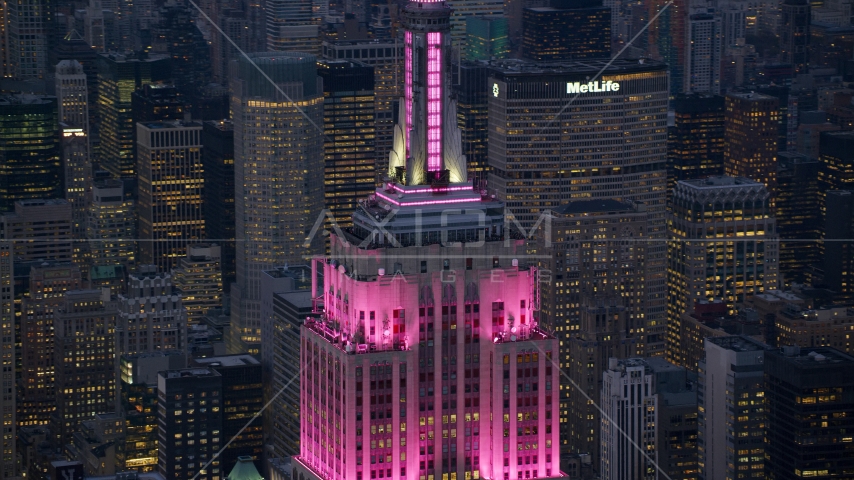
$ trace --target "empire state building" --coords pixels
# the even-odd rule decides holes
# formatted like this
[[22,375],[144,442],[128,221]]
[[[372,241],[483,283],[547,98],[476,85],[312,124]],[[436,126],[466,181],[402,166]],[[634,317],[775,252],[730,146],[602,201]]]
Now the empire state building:
[[504,204],[468,183],[453,99],[448,96],[450,9],[443,1],[410,2],[404,9],[405,45],[405,89],[386,183],[361,202],[353,215],[353,228],[330,235],[330,255],[313,260],[312,293],[320,318],[307,319],[300,330],[300,454],[292,458],[292,479],[376,480],[508,480],[566,477],[559,470],[558,412],[559,372],[553,361],[558,354],[558,340],[538,327],[539,271],[525,262],[526,243],[505,229]]

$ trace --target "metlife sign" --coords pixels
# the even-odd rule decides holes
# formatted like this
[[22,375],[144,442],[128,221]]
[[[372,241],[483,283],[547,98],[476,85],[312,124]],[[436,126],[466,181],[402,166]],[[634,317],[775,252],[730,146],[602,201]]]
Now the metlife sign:
[[586,83],[574,82],[568,82],[566,92],[568,94],[592,93],[605,92],[617,92],[621,88],[619,83],[608,80],[600,83],[599,81],[594,81]]

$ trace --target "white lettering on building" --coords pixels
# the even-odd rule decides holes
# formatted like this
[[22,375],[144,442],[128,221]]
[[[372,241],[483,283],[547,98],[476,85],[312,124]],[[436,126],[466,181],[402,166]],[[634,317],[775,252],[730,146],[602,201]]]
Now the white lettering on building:
[[604,92],[614,92],[619,91],[620,87],[619,83],[608,80],[600,83],[600,81],[594,81],[586,83],[574,82],[567,82],[567,94],[593,93]]

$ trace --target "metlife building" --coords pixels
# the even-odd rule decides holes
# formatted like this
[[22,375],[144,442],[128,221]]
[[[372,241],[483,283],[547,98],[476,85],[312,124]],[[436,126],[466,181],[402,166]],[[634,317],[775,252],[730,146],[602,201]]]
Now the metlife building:
[[[495,61],[490,64],[488,122],[489,191],[504,201],[524,229],[532,229],[547,211],[577,200],[616,199],[644,203],[649,216],[648,237],[665,239],[667,118],[669,87],[667,67],[664,63],[649,60],[619,59],[610,64],[604,59],[554,63],[540,63],[516,60]],[[665,243],[653,241],[647,246],[645,282],[649,293],[644,309],[647,321],[640,342],[646,356],[663,354],[665,337]],[[562,280],[569,279],[565,271]]]

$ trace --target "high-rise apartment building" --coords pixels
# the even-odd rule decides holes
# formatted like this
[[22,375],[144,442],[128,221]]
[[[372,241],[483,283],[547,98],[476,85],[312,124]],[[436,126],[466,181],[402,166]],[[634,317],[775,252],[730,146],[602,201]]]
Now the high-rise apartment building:
[[116,307],[111,301],[109,289],[69,291],[65,293],[62,303],[54,309],[54,345],[53,350],[55,370],[56,408],[51,419],[52,434],[64,445],[69,442],[73,433],[77,431],[83,421],[93,418],[96,414],[114,411],[116,395],[115,343]]
[[396,113],[395,106],[403,91],[403,43],[396,39],[374,39],[370,40],[323,41],[323,57],[329,59],[353,59],[374,67],[374,86],[376,114],[375,140],[376,162],[376,172],[386,172],[388,168],[388,156],[392,149]]
[[523,36],[522,51],[524,58],[536,61],[564,61],[594,58],[609,58],[611,53],[611,9],[594,0],[585,3],[579,8],[560,9],[549,7],[526,8],[523,12]]
[[[646,275],[645,258],[649,221],[644,205],[614,200],[581,200],[559,207],[551,213],[550,224],[540,227],[536,240],[541,275],[548,275],[551,281],[541,284],[541,308],[539,321],[561,341],[559,360],[561,367],[593,397],[599,392],[602,372],[607,369],[607,357],[625,358],[643,354],[647,346],[653,351],[663,350],[663,335],[645,333]],[[588,435],[591,415],[596,425],[600,412],[587,402],[583,393],[571,385],[565,384],[560,389],[560,417],[567,419],[561,425],[561,444],[575,452],[588,453],[598,460],[595,435]],[[614,297],[619,299],[613,306],[619,317],[619,322],[584,324],[590,310],[599,306],[600,299]],[[615,346],[610,337],[619,345],[629,345],[624,349],[612,350]]]
[[604,370],[600,404],[605,413],[601,419],[601,460],[600,475],[603,480],[632,479],[658,479],[656,464],[657,452],[656,420],[658,405],[654,375],[642,359],[636,358],[621,360],[610,358],[608,368]]
[[6,374],[0,380],[0,425],[0,477],[4,480],[10,479],[16,476],[15,466],[17,461],[17,428],[16,403],[17,387],[14,373],[16,366],[15,341],[14,283],[13,257],[11,245],[7,242],[0,242],[0,366]]
[[122,181],[114,179],[105,179],[97,182],[94,186],[89,207],[89,213],[86,226],[87,230],[86,237],[89,243],[90,262],[93,267],[112,265],[122,265],[127,272],[135,269],[137,258],[136,224],[134,212],[135,202],[127,197],[124,193],[124,185]]
[[765,468],[765,478],[777,480],[809,477],[820,478],[844,477],[854,469],[854,445],[849,441],[851,418],[854,413],[854,357],[832,348],[811,348],[783,347],[783,349],[765,353],[765,367],[767,422],[767,462]]
[[357,207],[358,201],[367,197],[374,191],[377,180],[375,142],[376,137],[374,71],[372,67],[354,61],[340,60],[323,60],[318,63],[318,74],[323,81],[324,109],[324,192],[325,208],[329,210],[339,228],[351,227],[350,215]]
[[[670,244],[668,272],[668,318],[672,325],[698,301],[721,299],[731,308],[749,296],[777,288],[779,279],[779,252],[776,222],[768,191],[763,184],[745,178],[721,176],[698,180],[681,181],[677,184],[668,221],[669,236],[673,240]],[[668,341],[678,342],[678,334],[670,331]]]
[[100,142],[99,161],[101,167],[115,177],[132,177],[136,175],[134,133],[136,127],[133,123],[132,110],[132,93],[147,83],[154,83],[168,79],[170,75],[170,60],[166,55],[154,54],[141,56],[137,58],[113,53],[99,55],[98,63],[98,106],[100,118]]
[[74,257],[73,252],[72,227],[72,209],[68,201],[61,199],[54,200],[24,200],[15,202],[13,211],[0,215],[0,238],[11,242],[15,261],[17,263],[45,260],[71,261]]
[[79,268],[69,262],[45,262],[39,265],[31,267],[29,275],[29,294],[23,298],[21,305],[21,374],[18,403],[18,426],[47,426],[52,413],[56,407],[55,372],[55,310],[63,304],[64,296],[67,291],[82,289],[82,280]]
[[[509,61],[494,66],[489,101],[489,190],[502,200],[522,227],[529,230],[544,218],[545,212],[575,200],[621,199],[645,204],[649,221],[646,251],[646,310],[644,330],[648,336],[663,337],[665,331],[666,245],[658,240],[665,237],[668,76],[665,66],[659,62],[617,59],[570,62],[557,65],[539,65]],[[603,75],[594,81],[588,81],[601,71]]]
[[319,29],[322,19],[318,12],[314,12],[315,5],[322,3],[316,0],[268,0],[265,9],[266,15],[267,51],[280,52],[284,51],[299,52],[316,55],[320,53],[320,33]]
[[665,63],[669,66],[670,82],[670,93],[674,96],[684,92],[685,76],[687,38],[689,14],[689,0],[676,0],[671,3],[665,0],[654,0],[649,2],[645,2],[646,12],[636,11],[641,14],[640,25],[632,25],[633,29],[637,29],[638,33],[643,32],[638,28],[648,23],[650,19],[657,16],[657,20],[649,24],[646,33],[647,54],[653,59]]
[[747,336],[726,336],[705,339],[705,357],[699,366],[698,393],[699,413],[698,424],[699,478],[705,480],[724,478],[765,478],[765,436],[767,421],[764,373],[765,354],[771,348]]
[[56,65],[55,82],[55,90],[58,101],[59,121],[73,127],[81,127],[88,133],[89,129],[88,95],[89,91],[87,77],[83,66],[76,60],[63,60]]
[[473,61],[507,58],[509,51],[508,20],[503,16],[495,15],[493,16],[470,16],[465,19],[466,35],[466,45],[462,55],[462,60]]
[[227,293],[235,279],[235,251],[234,158],[234,127],[230,120],[204,122],[202,132],[202,160],[204,175],[204,183],[210,187],[204,190],[203,209],[206,237],[210,241],[215,242],[221,247],[221,262],[223,285]]
[[781,240],[779,266],[781,282],[788,284],[794,281],[802,283],[806,280],[805,271],[820,264],[821,260],[819,241],[824,228],[821,223],[820,196],[818,182],[819,162],[804,155],[793,153],[779,152],[777,158],[777,192],[775,204],[775,214],[777,221],[777,230]]
[[180,296],[173,292],[172,275],[165,273],[158,273],[154,267],[146,265],[139,267],[139,272],[129,276],[127,293],[118,296],[118,314],[116,330],[117,351],[124,355],[130,355],[168,350],[187,350],[187,315]]
[[[450,54],[450,8],[443,2],[411,2],[403,10],[406,74],[403,103],[388,171],[396,178],[380,188],[354,214],[351,240],[331,234],[331,258],[313,260],[312,298],[323,297],[324,317],[301,326],[301,373],[300,455],[292,458],[295,475],[311,479],[354,479],[411,477],[500,478],[559,477],[558,415],[555,411],[558,371],[552,364],[558,348],[557,340],[539,328],[536,319],[537,268],[523,266],[525,240],[514,240],[503,230],[503,204],[476,191],[468,181],[455,119],[456,109],[448,91],[449,72],[441,70]],[[391,209],[398,211],[384,234],[376,231],[376,215],[383,219]],[[323,446],[340,441],[340,455]],[[408,220],[419,213],[423,221],[417,226]],[[323,270],[323,287],[314,279]]]
[[[16,200],[62,198],[63,194],[59,123],[56,98],[23,94],[0,96],[0,166],[0,211],[11,211]],[[28,138],[26,142],[19,141],[23,138]]]
[[223,289],[220,246],[214,243],[195,243],[187,246],[186,255],[178,260],[172,272],[175,290],[181,296],[183,305],[187,312],[187,319],[192,323],[199,323],[210,309],[222,308]]
[[744,177],[764,184],[773,198],[776,190],[776,161],[779,100],[771,96],[750,92],[748,93],[730,93],[726,95],[724,166],[724,174],[734,177]]
[[186,252],[187,243],[205,239],[204,219],[202,208],[204,180],[201,152],[202,147],[201,138],[202,125],[196,122],[172,121],[137,123],[138,138],[137,149],[137,191],[139,223],[139,253],[141,263],[156,265],[161,271],[169,271]]
[[222,404],[221,412],[222,438],[229,442],[218,456],[223,471],[230,471],[239,463],[239,459],[247,457],[254,461],[257,468],[261,470],[264,447],[263,423],[261,416],[253,417],[264,408],[264,394],[261,363],[254,357],[247,354],[214,356],[194,360],[194,364],[211,369],[219,374],[222,382],[221,400]]
[[204,480],[214,480],[224,478],[221,458],[217,455],[227,440],[223,438],[222,426],[223,391],[222,376],[211,368],[198,367],[185,369],[161,371],[157,383],[158,402],[157,406],[158,452],[158,472],[165,478],[185,480],[197,479]]
[[[235,189],[236,243],[236,285],[231,289],[233,318],[227,342],[229,353],[256,353],[260,347],[260,283],[262,270],[290,263],[295,264],[304,263],[304,256],[319,252],[321,239],[319,234],[311,238],[313,226],[320,216],[323,204],[323,94],[314,55],[280,52],[260,54],[239,61],[232,106],[234,118]],[[265,76],[271,78],[278,84],[288,83],[286,91],[290,100],[283,97]],[[256,66],[264,71],[264,76],[256,70]]]
[[724,96],[701,94],[683,95],[676,96],[674,103],[674,124],[668,129],[667,168],[667,193],[669,202],[678,181],[704,178],[723,174],[723,160],[725,123]]
[[779,5],[781,15],[780,36],[780,46],[783,62],[792,65],[794,75],[807,74],[809,67],[809,58],[811,15],[811,3],[807,0],[783,0]]
[[696,7],[690,9],[687,24],[685,55],[686,60],[683,93],[700,93],[719,94],[721,90],[721,60],[723,53],[721,38],[721,18],[714,8]]

